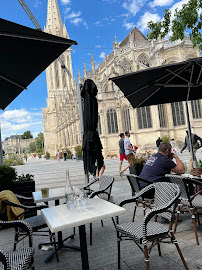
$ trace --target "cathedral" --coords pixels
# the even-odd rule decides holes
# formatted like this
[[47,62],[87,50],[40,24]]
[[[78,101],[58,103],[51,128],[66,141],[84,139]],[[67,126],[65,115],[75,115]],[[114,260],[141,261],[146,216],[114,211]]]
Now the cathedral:
[[[98,130],[103,147],[103,152],[104,156],[111,155],[117,155],[119,150],[118,144],[119,138],[119,133],[129,130],[131,134],[131,142],[139,147],[140,151],[155,149],[155,143],[157,138],[167,135],[171,138],[174,138],[177,145],[181,146],[184,140],[186,127],[185,106],[184,102],[178,102],[134,109],[133,108],[120,90],[109,78],[151,67],[183,61],[200,56],[200,52],[198,47],[193,48],[192,43],[189,38],[173,42],[160,39],[156,41],[150,41],[135,27],[119,44],[115,36],[113,43],[113,50],[110,55],[106,55],[104,60],[96,69],[92,52],[91,53],[91,59],[85,59],[91,62],[91,70],[87,71],[84,60],[83,72],[84,78],[82,78],[79,69],[78,76],[78,83],[82,85],[87,78],[91,79],[96,83],[98,90],[98,109],[99,113]],[[77,90],[77,82],[72,70],[71,47],[60,55],[69,71],[69,75],[63,71],[58,61],[53,62],[46,70],[48,96],[47,99],[47,108],[42,108],[45,150],[55,155],[57,149],[69,148],[73,154],[75,146],[82,144],[80,129],[80,119],[78,107]],[[66,38],[70,38],[65,26],[62,22],[57,2],[57,0],[48,0],[47,17],[45,32],[60,36]],[[202,125],[201,100],[189,101],[189,109],[192,131],[202,137]]]

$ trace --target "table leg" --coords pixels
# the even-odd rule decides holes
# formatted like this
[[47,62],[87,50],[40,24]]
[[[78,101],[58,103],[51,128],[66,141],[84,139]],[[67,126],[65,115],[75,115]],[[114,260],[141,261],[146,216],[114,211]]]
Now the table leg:
[[86,238],[86,234],[85,225],[81,225],[80,227],[79,225],[79,229],[80,243],[81,253],[82,265],[82,269],[85,270],[89,270],[88,254]]

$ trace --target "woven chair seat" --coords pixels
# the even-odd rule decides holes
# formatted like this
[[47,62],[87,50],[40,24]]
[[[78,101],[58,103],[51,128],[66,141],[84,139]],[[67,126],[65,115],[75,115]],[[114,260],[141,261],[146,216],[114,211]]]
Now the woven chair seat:
[[[143,225],[142,227],[143,222],[141,219],[140,221],[132,222],[121,224],[116,226],[117,231],[129,237],[134,239],[134,241],[139,242],[141,245],[143,238]],[[147,239],[155,238],[159,236],[159,237],[169,232],[169,230],[168,226],[162,224],[157,222],[150,221],[147,225]]]
[[[191,202],[193,207],[200,208],[202,208],[202,195],[197,195]],[[190,205],[189,201],[183,198],[182,197],[181,202],[182,204],[186,206],[190,206]]]
[[39,216],[35,216],[28,218],[24,219],[25,222],[29,223],[33,230],[34,231],[35,231],[40,228],[47,227],[47,225],[42,216],[43,215],[37,215]]
[[[25,248],[23,249],[10,252],[3,251],[1,250],[2,253],[7,257],[9,262],[10,268],[7,269],[16,270],[23,270],[28,269],[28,267],[31,263],[31,258],[33,257],[34,253],[34,249],[32,248]],[[3,270],[4,268],[3,264],[0,261],[0,270]]]

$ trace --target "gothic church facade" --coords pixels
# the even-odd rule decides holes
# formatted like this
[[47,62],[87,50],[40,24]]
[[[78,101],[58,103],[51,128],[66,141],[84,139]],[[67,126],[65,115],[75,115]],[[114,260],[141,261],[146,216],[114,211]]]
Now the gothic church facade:
[[[110,55],[106,55],[104,60],[96,69],[92,52],[91,55],[91,70],[87,71],[85,61],[83,71],[84,78],[82,78],[79,69],[78,78],[78,83],[83,84],[84,80],[88,78],[92,79],[96,84],[98,88],[98,104],[99,116],[98,129],[102,143],[104,155],[113,154],[118,154],[118,143],[119,139],[118,134],[129,130],[131,134],[131,142],[139,147],[141,151],[151,149],[155,149],[155,141],[160,136],[168,135],[181,145],[184,139],[186,126],[185,107],[183,102],[133,109],[128,101],[120,90],[109,78],[147,68],[182,61],[200,56],[199,48],[193,48],[190,38],[186,38],[182,41],[171,42],[166,40],[148,41],[144,35],[135,27],[125,38],[122,42],[118,43],[116,37],[113,43],[113,50]],[[71,49],[68,49],[61,57],[70,71],[70,75],[65,74],[56,60],[46,69],[48,94],[47,103],[47,108],[42,108],[43,118],[43,127],[45,146],[45,150],[55,155],[57,148],[68,148],[74,153],[75,146],[81,145],[80,124],[77,95],[77,85],[76,80],[73,74],[71,56]],[[56,0],[48,0],[48,9],[47,22],[45,30],[46,32],[64,37],[69,38],[66,28],[62,21]],[[202,125],[201,100],[189,101],[190,119],[193,132],[199,134],[202,132]]]

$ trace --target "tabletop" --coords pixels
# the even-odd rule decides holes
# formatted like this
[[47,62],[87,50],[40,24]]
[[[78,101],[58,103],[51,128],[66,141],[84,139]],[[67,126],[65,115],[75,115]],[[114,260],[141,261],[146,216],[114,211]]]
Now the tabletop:
[[101,199],[97,197],[90,199],[88,201],[87,209],[83,212],[79,212],[78,209],[70,210],[68,209],[66,204],[61,205],[53,207],[42,209],[41,213],[48,226],[52,233],[58,232],[66,229],[83,225],[88,224],[94,221],[102,220],[103,219],[121,215],[125,213],[125,209],[109,202]]
[[41,190],[39,191],[33,192],[33,196],[34,200],[35,203],[51,201],[52,200],[57,200],[65,198],[65,188],[63,187],[64,188],[59,188],[49,189],[49,196],[47,197],[42,197]]

